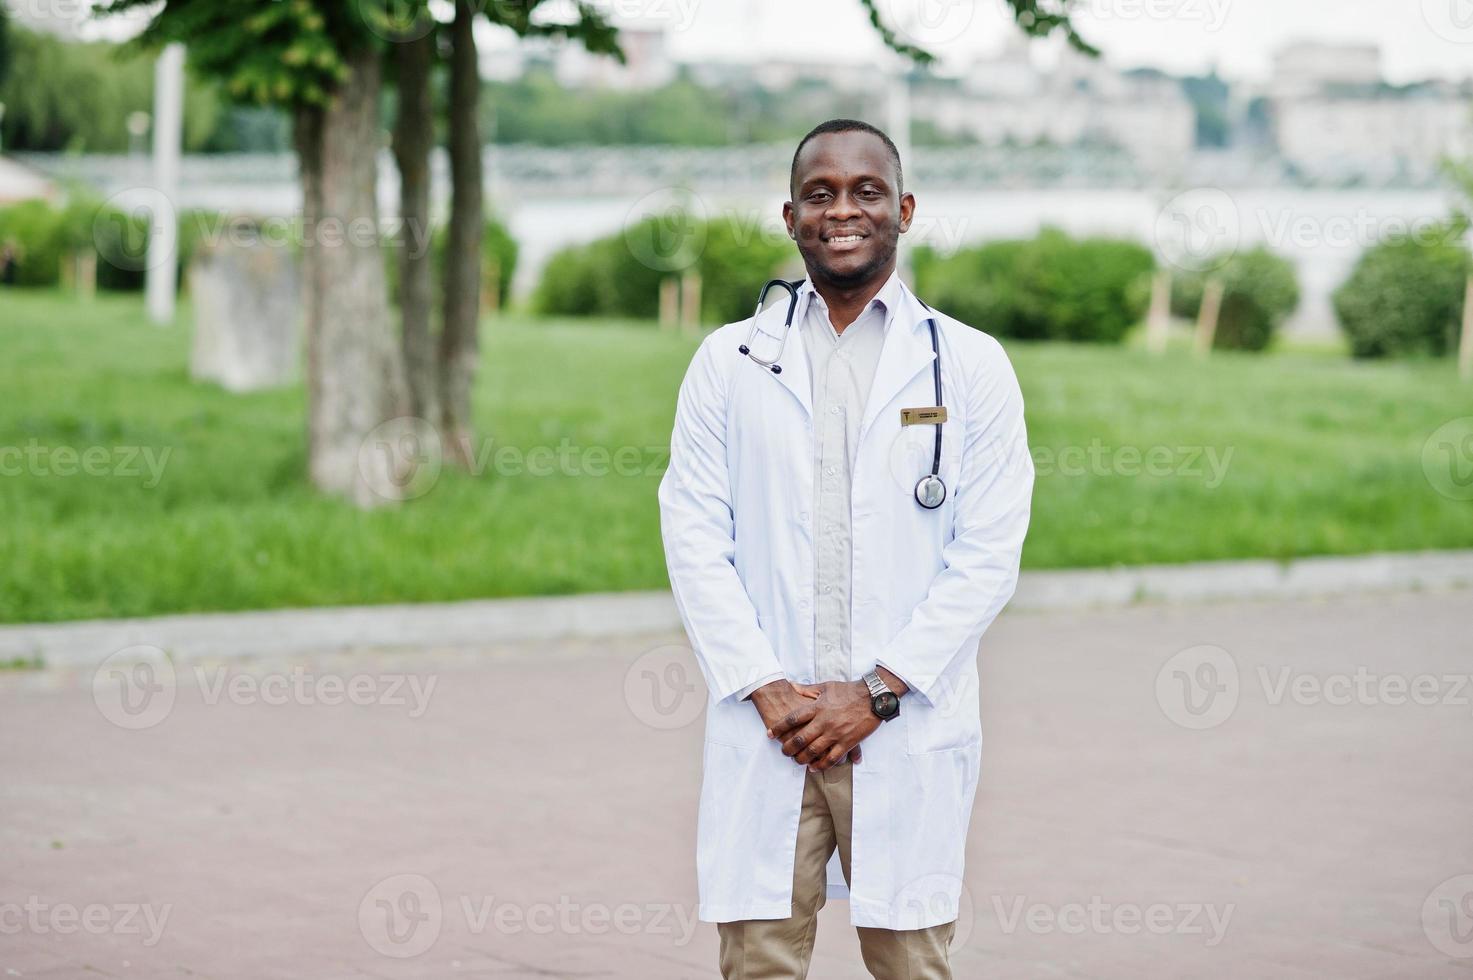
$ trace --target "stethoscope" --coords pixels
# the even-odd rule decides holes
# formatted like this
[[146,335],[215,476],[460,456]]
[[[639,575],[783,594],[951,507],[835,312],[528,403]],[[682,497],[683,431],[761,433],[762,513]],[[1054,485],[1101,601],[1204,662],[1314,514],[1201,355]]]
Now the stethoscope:
[[[799,288],[804,283],[802,279],[792,282],[781,279],[767,281],[760,292],[752,326],[746,341],[739,346],[739,352],[776,375],[783,370],[778,362],[782,355],[797,306]],[[779,339],[778,349],[773,359],[765,360],[753,352],[750,346],[760,331],[759,320],[768,291],[775,286],[780,286],[790,293],[783,332]],[[914,492],[915,499],[920,506],[928,510],[938,508],[945,501],[947,490],[939,475],[942,447],[942,423],[936,423],[934,449],[931,471],[917,482]],[[937,323],[933,315],[927,320],[934,355],[933,370],[936,407],[942,407],[943,400]],[[930,307],[917,297],[917,301],[930,312]]]

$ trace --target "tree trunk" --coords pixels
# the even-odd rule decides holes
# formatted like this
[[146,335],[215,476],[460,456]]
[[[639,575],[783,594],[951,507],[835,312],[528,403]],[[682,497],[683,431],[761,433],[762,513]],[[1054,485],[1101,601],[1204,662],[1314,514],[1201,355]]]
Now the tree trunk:
[[452,200],[445,259],[444,321],[439,344],[443,436],[448,457],[463,466],[473,458],[471,404],[471,390],[478,359],[478,325],[483,217],[481,149],[477,120],[479,81],[475,43],[472,29],[477,7],[469,0],[457,0],[451,38],[448,142],[451,171]]
[[400,210],[403,229],[398,259],[400,277],[399,302],[402,320],[402,341],[410,414],[434,423],[440,417],[435,342],[432,330],[432,268],[430,243],[429,158],[434,139],[430,77],[435,41],[433,31],[422,36],[393,44],[398,90],[398,104],[392,146],[400,175]]
[[378,242],[378,215],[375,195],[379,141],[377,115],[381,65],[377,54],[367,47],[346,56],[350,74],[326,108],[298,110],[295,127],[304,198],[304,290],[308,355],[308,456],[310,480],[321,490],[343,495],[364,508],[393,499],[398,477],[392,458],[367,441],[374,429],[403,412],[405,401],[401,366],[390,323],[382,257]]

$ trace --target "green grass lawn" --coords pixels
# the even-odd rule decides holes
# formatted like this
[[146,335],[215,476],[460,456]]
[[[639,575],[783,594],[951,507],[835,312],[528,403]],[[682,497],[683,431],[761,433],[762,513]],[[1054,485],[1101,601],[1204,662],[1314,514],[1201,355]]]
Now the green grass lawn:
[[[187,378],[188,331],[149,326],[137,297],[104,295],[87,306],[55,293],[0,292],[0,444],[31,455],[0,460],[0,621],[39,621],[186,611],[411,601],[664,587],[655,493],[677,385],[696,342],[644,326],[503,319],[485,324],[477,403],[479,431],[491,449],[650,447],[637,475],[547,475],[444,472],[428,495],[366,513],[314,493],[304,481],[304,402],[301,388],[237,396]],[[1138,349],[1008,344],[1027,400],[1030,439],[1040,471],[1024,565],[1039,568],[1473,546],[1473,505],[1434,493],[1420,466],[1423,443],[1440,424],[1473,413],[1473,386],[1458,384],[1450,364],[1360,364],[1324,354],[1218,355],[1205,364],[1178,354],[1155,360]],[[97,475],[58,475],[62,447],[91,456]]]

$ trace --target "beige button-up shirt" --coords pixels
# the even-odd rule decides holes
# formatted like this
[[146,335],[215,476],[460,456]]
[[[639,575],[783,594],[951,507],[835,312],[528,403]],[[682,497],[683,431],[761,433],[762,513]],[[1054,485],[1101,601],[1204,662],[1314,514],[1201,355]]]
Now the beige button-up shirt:
[[[851,584],[852,562],[851,477],[858,446],[859,430],[889,325],[900,302],[903,286],[894,272],[857,318],[840,332],[833,327],[826,302],[807,280],[798,291],[799,326],[810,368],[814,429],[814,527],[815,682],[851,680]],[[761,686],[783,677],[774,673],[740,691],[743,699]]]

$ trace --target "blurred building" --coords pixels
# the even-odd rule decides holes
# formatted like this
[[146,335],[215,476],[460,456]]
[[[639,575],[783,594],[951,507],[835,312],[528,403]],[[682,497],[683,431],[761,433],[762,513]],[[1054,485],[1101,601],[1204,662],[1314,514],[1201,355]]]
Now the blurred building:
[[624,90],[640,90],[656,88],[671,82],[676,77],[676,66],[669,53],[664,29],[620,28],[619,44],[626,58],[623,64],[612,56],[587,52],[581,43],[569,42],[559,44],[553,58],[554,76],[561,85],[572,88],[600,88]]
[[1298,42],[1279,49],[1273,56],[1270,90],[1275,97],[1284,99],[1316,95],[1328,87],[1339,85],[1376,85],[1381,81],[1380,52],[1376,44],[1337,44],[1314,42]]
[[1067,51],[1054,68],[1044,72],[1031,60],[1027,41],[1020,37],[1012,39],[999,55],[976,60],[955,86],[933,88],[913,103],[914,118],[930,122],[943,131],[970,136],[988,145],[1050,143],[1062,146],[1110,145],[1126,150],[1144,170],[1155,172],[1179,168],[1195,143],[1195,112],[1177,80],[1158,72],[1121,73],[1102,61]]
[[11,158],[0,156],[0,207],[27,200],[40,199],[56,202],[60,200],[61,196],[58,186],[37,171]]
[[1304,178],[1333,181],[1366,180],[1377,182],[1405,180],[1422,183],[1435,177],[1443,156],[1464,156],[1473,151],[1473,91],[1468,84],[1433,81],[1392,87],[1382,79],[1377,45],[1296,44],[1282,50],[1274,57],[1274,73],[1265,91],[1274,142],[1285,160]]
[[666,30],[656,28],[625,27],[619,29],[619,43],[627,59],[622,64],[612,56],[587,52],[581,42],[541,37],[518,38],[497,36],[478,46],[479,71],[482,78],[489,81],[515,81],[534,68],[549,69],[559,84],[569,89],[594,88],[625,90],[642,90],[660,87],[676,78],[677,66],[669,54]]

